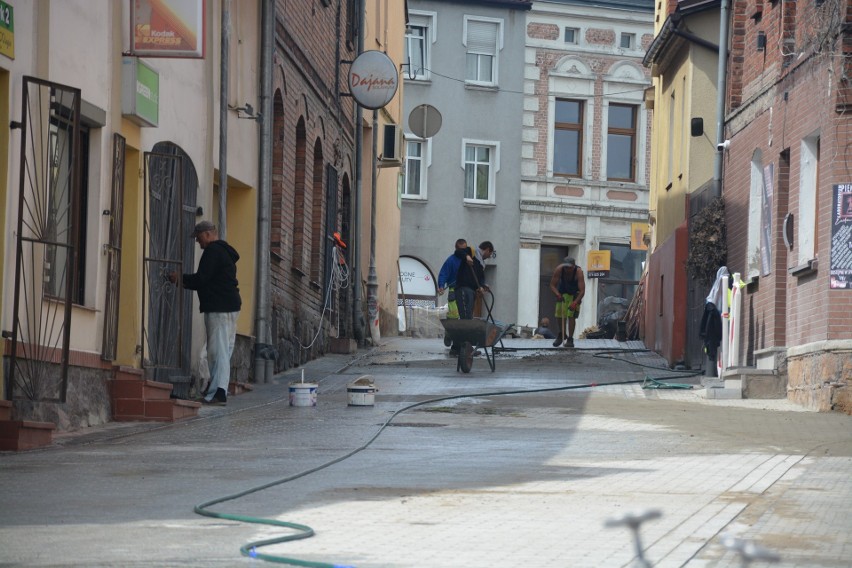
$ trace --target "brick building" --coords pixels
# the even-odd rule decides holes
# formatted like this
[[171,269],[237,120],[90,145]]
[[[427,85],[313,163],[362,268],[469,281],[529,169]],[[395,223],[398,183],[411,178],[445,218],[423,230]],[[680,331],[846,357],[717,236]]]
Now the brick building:
[[723,189],[728,240],[728,267],[745,281],[741,327],[740,359],[733,365],[773,371],[791,399],[813,408],[852,411],[852,190],[852,118],[852,88],[849,83],[852,70],[852,6],[848,0],[801,1],[735,0],[731,4],[731,35],[725,129],[730,145],[725,153]]
[[[363,290],[370,256],[371,171],[376,159],[372,154],[374,132],[366,112],[363,131],[357,132],[356,103],[348,94],[348,64],[358,56],[359,34],[364,33],[364,49],[387,52],[397,63],[401,60],[405,14],[404,7],[378,2],[367,2],[363,18],[357,13],[359,2],[343,1],[332,3],[277,3],[275,58],[273,62],[273,149],[270,257],[271,261],[271,342],[277,351],[276,371],[284,370],[326,353],[329,337],[355,338],[364,319],[353,313],[354,294]],[[385,175],[381,181],[391,189],[377,192],[379,233],[394,236],[379,243],[375,252],[380,289],[379,310],[384,329],[396,328],[396,290],[399,222],[395,176]],[[341,286],[332,258],[330,235],[337,230],[349,246],[345,253],[348,267],[358,262],[362,281]],[[357,191],[356,136],[362,136],[363,159],[361,217],[356,223],[355,195]],[[380,111],[379,133],[385,123],[399,123],[400,92],[391,104]]]

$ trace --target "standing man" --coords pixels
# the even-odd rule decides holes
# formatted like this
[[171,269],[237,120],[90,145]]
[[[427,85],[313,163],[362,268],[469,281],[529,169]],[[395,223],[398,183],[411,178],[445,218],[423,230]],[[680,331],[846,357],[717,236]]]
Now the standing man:
[[[550,281],[550,288],[557,298],[555,316],[560,319],[560,330],[552,346],[559,347],[562,341],[565,336],[565,347],[574,347],[573,337],[576,325],[576,318],[579,314],[580,303],[585,293],[584,275],[582,269],[578,267],[573,257],[565,257],[564,262],[556,267]],[[566,319],[567,321],[567,335],[566,332]]]
[[439,272],[438,281],[438,294],[442,295],[445,290],[449,289],[448,300],[448,310],[447,319],[459,319],[459,314],[455,292],[456,280],[459,268],[465,257],[470,253],[465,239],[458,239],[455,243],[455,248],[453,253],[444,262]]
[[456,255],[460,255],[464,260],[458,269],[455,288],[459,314],[460,319],[472,319],[474,315],[474,305],[476,294],[480,295],[488,288],[485,281],[484,267],[475,253],[472,257],[468,249],[456,250]]
[[[236,263],[239,259],[239,255],[235,249],[225,241],[219,239],[215,225],[209,221],[201,221],[195,226],[192,235],[203,250],[197,272],[190,274],[186,273],[181,275],[183,287],[197,292],[206,330],[206,348],[211,380],[202,400],[204,404],[225,405],[227,401],[227,395],[230,378],[230,361],[234,346],[236,331],[236,322],[241,306],[241,302],[236,275]],[[177,273],[173,272],[169,276],[169,280],[173,283],[177,281]]]
[[[490,258],[496,258],[496,251],[492,242],[486,240],[479,244],[479,245],[475,252],[475,257],[481,264],[484,270],[486,260]],[[482,317],[483,292],[479,291],[476,293],[473,312],[474,317]],[[473,261],[471,257],[468,257],[467,261],[469,265],[473,266]],[[486,285],[485,289],[489,289]]]

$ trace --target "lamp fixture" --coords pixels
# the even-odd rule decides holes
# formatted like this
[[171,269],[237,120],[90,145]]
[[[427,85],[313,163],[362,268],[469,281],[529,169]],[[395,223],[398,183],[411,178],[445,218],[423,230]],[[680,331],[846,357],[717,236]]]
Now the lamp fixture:
[[249,103],[245,103],[245,105],[241,107],[233,107],[229,105],[229,109],[236,111],[238,118],[243,119],[251,119],[255,120],[259,122],[262,118],[262,115],[259,113],[255,114],[253,106]]

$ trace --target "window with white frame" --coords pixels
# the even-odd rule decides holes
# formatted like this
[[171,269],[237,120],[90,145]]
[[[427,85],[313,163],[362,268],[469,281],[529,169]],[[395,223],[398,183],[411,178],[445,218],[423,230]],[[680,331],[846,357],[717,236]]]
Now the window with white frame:
[[633,105],[619,104],[612,103],[608,107],[607,158],[607,180],[635,181],[637,107]]
[[553,167],[554,174],[575,177],[582,177],[584,116],[584,102],[579,100],[556,99],[555,103]]
[[404,64],[405,73],[404,78],[411,80],[428,80],[430,76],[431,45],[435,40],[436,35],[435,24],[435,14],[428,12],[410,12],[409,16],[410,20],[406,29],[405,54]]
[[464,170],[464,201],[470,203],[495,204],[496,174],[499,169],[499,142],[471,140],[463,140],[462,166]]
[[580,30],[577,28],[564,28],[564,43],[569,44],[578,44],[579,42]]
[[798,264],[803,265],[817,258],[817,224],[818,194],[817,196],[820,152],[820,136],[816,134],[801,141],[800,159],[799,209],[798,213],[799,217],[795,223],[798,227]]
[[498,53],[501,46],[502,21],[493,19],[480,19],[465,16],[465,43],[466,49],[466,69],[465,78],[468,83],[491,86],[497,84],[498,68]]
[[409,199],[426,199],[427,195],[428,141],[416,138],[406,138],[406,145],[405,172],[405,183],[402,197]]
[[635,49],[635,34],[629,33],[620,33],[620,47],[623,49]]

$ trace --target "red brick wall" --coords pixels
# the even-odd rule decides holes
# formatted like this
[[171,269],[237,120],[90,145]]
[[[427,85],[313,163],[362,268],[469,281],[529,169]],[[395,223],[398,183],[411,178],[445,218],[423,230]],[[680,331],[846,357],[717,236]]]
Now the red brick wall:
[[272,343],[279,351],[276,371],[283,370],[311,359],[325,351],[325,336],[308,348],[322,324],[325,234],[322,227],[325,217],[325,167],[331,157],[341,180],[351,178],[354,172],[343,169],[354,163],[354,104],[351,98],[338,96],[346,82],[347,67],[338,63],[338,59],[351,61],[356,55],[346,41],[347,2],[341,3],[341,23],[337,25],[337,2],[327,7],[320,3],[297,2],[277,0],[274,91],[272,199],[271,210],[271,245]]
[[[843,45],[831,32],[831,24],[838,21],[827,8],[849,4],[844,0],[827,0],[819,9],[811,3],[765,2],[760,19],[751,18],[754,8],[753,0],[743,0],[733,4],[733,38],[730,62],[727,134],[732,143],[724,159],[724,194],[726,202],[729,251],[728,265],[731,271],[746,273],[746,255],[751,159],[756,148],[761,150],[764,164],[775,164],[772,222],[773,247],[772,271],[747,289],[744,307],[742,352],[747,354],[746,363],[753,363],[752,351],[768,347],[796,346],[822,340],[852,338],[852,290],[829,290],[828,275],[830,257],[832,185],[852,181],[851,122],[849,113],[838,112],[838,74],[841,70]],[[797,278],[786,271],[799,259],[798,242],[789,253],[783,244],[782,221],[789,211],[799,220],[799,189],[802,140],[818,132],[821,139],[817,186],[817,234],[816,255],[820,262],[816,273]],[[766,50],[757,50],[758,31],[766,34]]]
[[558,26],[553,24],[536,23],[532,23],[527,26],[527,33],[529,37],[537,39],[554,40],[560,38],[560,30]]

